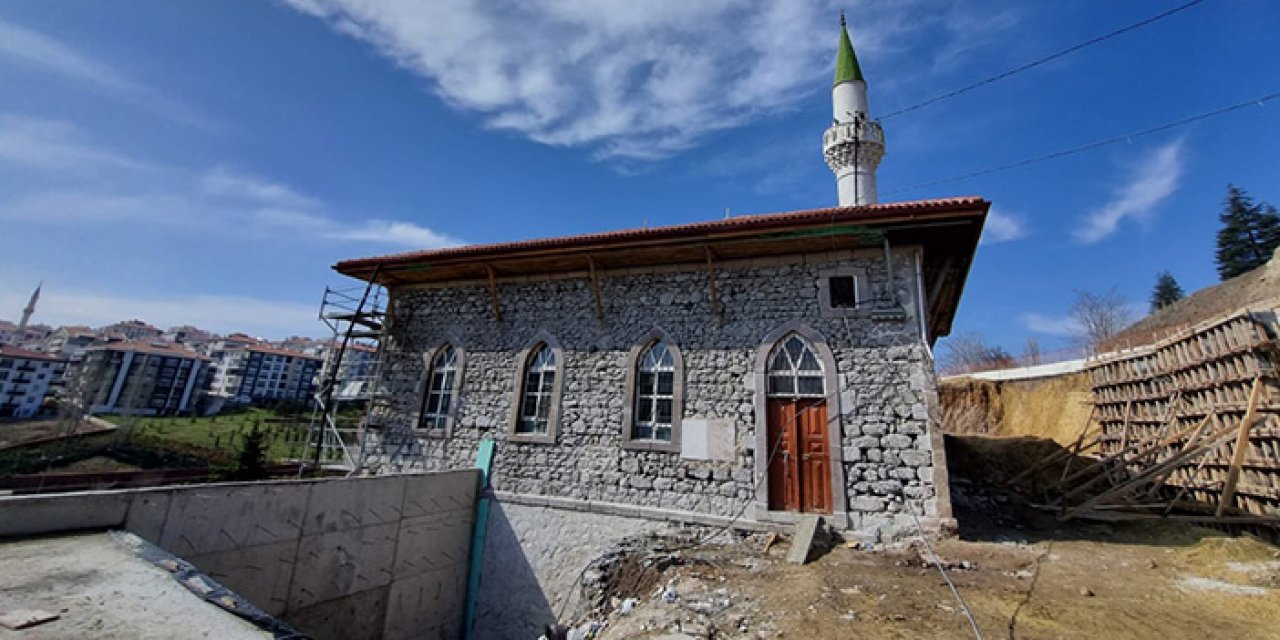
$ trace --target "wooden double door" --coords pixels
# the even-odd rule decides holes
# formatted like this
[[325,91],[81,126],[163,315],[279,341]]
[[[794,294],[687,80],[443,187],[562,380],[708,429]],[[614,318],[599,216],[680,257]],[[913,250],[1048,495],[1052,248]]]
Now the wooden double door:
[[831,461],[826,400],[822,398],[798,398],[770,397],[767,401],[767,437],[772,455],[768,469],[769,491],[769,509],[775,510],[830,514],[832,510],[831,477]]

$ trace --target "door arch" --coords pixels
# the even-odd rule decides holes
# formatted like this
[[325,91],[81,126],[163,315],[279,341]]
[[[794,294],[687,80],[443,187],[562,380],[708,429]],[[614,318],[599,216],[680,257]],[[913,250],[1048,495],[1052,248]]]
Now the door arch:
[[755,451],[757,482],[763,485],[757,499],[757,512],[764,516],[771,512],[808,512],[843,516],[847,508],[841,444],[839,379],[833,354],[822,336],[800,323],[792,322],[772,332],[760,346],[756,363],[756,447]]

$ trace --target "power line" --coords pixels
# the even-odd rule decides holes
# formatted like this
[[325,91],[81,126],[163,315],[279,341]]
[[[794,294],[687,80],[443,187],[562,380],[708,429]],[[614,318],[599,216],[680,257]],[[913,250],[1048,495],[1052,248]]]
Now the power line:
[[1183,4],[1151,17],[1099,36],[977,82],[936,96],[911,106],[891,112],[881,117],[882,120],[913,111],[935,103],[955,97],[976,89],[999,81],[1123,34],[1132,31],[1183,11],[1201,3],[1206,0],[1191,0]]
[[1015,162],[988,168],[957,176],[921,183],[884,192],[886,195],[906,191],[958,181],[1039,163],[1075,154],[1153,134],[1239,110],[1251,106],[1261,106],[1265,103],[1280,97],[1280,92],[1275,92],[1257,98],[1137,131],[1091,142],[1086,144]]

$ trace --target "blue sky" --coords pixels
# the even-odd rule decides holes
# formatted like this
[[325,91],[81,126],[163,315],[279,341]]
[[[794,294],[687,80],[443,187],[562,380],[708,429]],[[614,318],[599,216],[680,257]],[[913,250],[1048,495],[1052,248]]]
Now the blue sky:
[[[37,280],[46,282],[37,321],[99,325],[134,316],[162,326],[184,323],[274,337],[323,331],[313,317],[324,285],[343,283],[328,267],[338,259],[420,248],[674,223],[833,205],[836,186],[820,155],[840,9],[845,8],[869,85],[872,116],[890,112],[1171,8],[1176,1],[982,2],[919,0],[832,3],[753,0],[450,1],[446,2],[327,0],[209,2],[66,0],[8,0],[0,5],[0,318],[15,318]],[[923,188],[910,187],[1178,119],[1280,90],[1279,14],[1270,0],[1208,0],[1172,17],[955,99],[883,120],[889,148],[878,174],[882,201],[974,194],[993,200],[995,210],[957,317],[955,332],[976,331],[1016,352],[1030,335],[1049,348],[1063,344],[1072,290],[1117,288],[1142,309],[1159,270],[1168,268],[1188,291],[1217,282],[1212,259],[1216,215],[1228,181],[1280,205],[1280,101],[1034,166]]]

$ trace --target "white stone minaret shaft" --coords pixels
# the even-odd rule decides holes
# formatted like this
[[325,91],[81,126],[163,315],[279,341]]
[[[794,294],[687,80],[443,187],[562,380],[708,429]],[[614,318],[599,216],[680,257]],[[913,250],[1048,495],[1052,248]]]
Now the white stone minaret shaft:
[[885,152],[884,135],[881,126],[870,118],[867,97],[867,86],[856,57],[842,15],[841,20],[841,33],[832,92],[833,115],[832,124],[823,135],[823,151],[826,162],[836,176],[839,206],[849,206],[877,203],[876,177],[875,172]]

